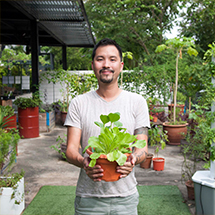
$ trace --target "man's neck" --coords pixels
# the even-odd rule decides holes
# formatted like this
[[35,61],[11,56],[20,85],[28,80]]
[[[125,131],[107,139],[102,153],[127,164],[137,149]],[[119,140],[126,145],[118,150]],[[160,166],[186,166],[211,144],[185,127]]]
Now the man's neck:
[[112,86],[111,88],[110,86],[104,87],[101,88],[100,86],[99,89],[96,91],[98,95],[106,101],[108,102],[112,101],[117,98],[122,91],[123,90],[119,88],[118,85],[114,87]]

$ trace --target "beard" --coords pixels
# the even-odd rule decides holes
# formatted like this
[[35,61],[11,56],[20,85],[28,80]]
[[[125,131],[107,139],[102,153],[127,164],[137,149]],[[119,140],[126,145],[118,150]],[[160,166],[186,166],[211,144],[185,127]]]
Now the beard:
[[114,74],[114,71],[109,69],[103,68],[105,69],[101,69],[99,72],[100,76],[100,81],[104,83],[111,83],[113,80],[113,74],[112,76],[108,78],[108,75],[104,75],[103,76],[102,71],[109,71]]

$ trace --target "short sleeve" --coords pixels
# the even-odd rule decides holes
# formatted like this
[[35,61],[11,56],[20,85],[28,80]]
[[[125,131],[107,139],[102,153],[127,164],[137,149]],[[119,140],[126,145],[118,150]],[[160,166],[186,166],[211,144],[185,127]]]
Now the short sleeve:
[[76,127],[81,129],[81,123],[80,112],[78,104],[78,101],[75,97],[71,102],[69,106],[68,111],[64,125],[65,126],[69,126]]

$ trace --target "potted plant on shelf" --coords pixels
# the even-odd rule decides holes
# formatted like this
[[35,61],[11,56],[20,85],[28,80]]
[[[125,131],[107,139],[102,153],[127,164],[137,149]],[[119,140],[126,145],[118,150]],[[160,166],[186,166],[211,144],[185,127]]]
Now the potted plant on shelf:
[[116,165],[123,165],[126,161],[132,151],[131,152],[131,147],[143,148],[147,145],[145,140],[136,140],[136,136],[126,133],[126,129],[121,127],[123,123],[119,122],[120,117],[120,113],[111,113],[107,115],[101,115],[100,118],[102,122],[95,122],[95,124],[101,128],[100,135],[97,137],[93,136],[89,138],[88,143],[83,152],[83,153],[87,152],[90,156],[91,160],[88,166],[92,167],[96,164],[100,164],[104,171],[104,175],[100,179],[107,181],[114,181],[119,180],[120,174],[116,172]]
[[24,138],[31,138],[38,137],[39,135],[39,107],[42,101],[40,99],[38,95],[33,95],[32,97],[28,98],[24,97],[20,97],[15,100],[14,103],[18,108],[18,119],[20,136]]
[[[168,39],[165,44],[160,45],[156,48],[155,52],[158,53],[163,51],[167,49],[173,49],[176,55],[176,67],[175,78],[175,82],[173,85],[173,94],[174,99],[173,112],[173,118],[171,122],[164,122],[163,125],[164,130],[168,130],[168,137],[169,141],[168,143],[172,145],[180,145],[180,141],[183,137],[179,134],[181,133],[185,133],[186,135],[187,127],[186,129],[187,123],[178,122],[176,119],[177,96],[178,86],[178,65],[179,59],[182,59],[182,50],[186,50],[189,55],[192,56],[193,55],[197,57],[198,53],[194,47],[195,47],[194,43],[192,38],[184,37],[182,38],[178,38]],[[179,138],[171,138],[177,136]],[[176,133],[175,129],[177,129]],[[171,133],[174,132],[174,134]]]
[[167,132],[163,130],[161,125],[156,125],[158,126],[155,126],[150,129],[149,130],[149,145],[153,146],[154,148],[154,152],[156,156],[152,158],[153,164],[153,169],[157,171],[161,171],[164,170],[165,159],[163,157],[159,157],[158,154],[160,149],[162,149],[162,150],[166,147],[166,143],[168,140]]
[[[0,128],[0,160],[1,174],[5,174],[0,178],[0,214],[21,214],[25,206],[24,197],[24,171],[21,171],[21,173],[8,174],[9,170],[15,162],[16,156],[16,147],[20,137],[16,129],[8,130],[6,130],[1,127]],[[0,125],[2,125],[2,118],[3,112],[0,112]]]

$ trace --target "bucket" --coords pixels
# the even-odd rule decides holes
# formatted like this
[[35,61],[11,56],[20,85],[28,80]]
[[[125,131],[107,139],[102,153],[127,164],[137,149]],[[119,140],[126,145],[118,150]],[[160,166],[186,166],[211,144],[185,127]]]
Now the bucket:
[[29,107],[25,109],[18,108],[18,114],[19,130],[20,136],[24,138],[31,138],[38,137],[39,135],[39,107]]

